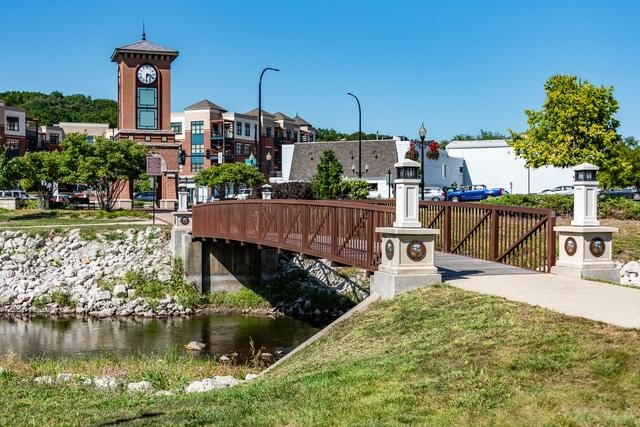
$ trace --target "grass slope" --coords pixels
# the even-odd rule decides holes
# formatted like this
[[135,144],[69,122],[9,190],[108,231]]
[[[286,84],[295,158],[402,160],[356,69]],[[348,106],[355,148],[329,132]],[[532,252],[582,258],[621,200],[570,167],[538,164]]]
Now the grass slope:
[[86,389],[55,386],[35,386],[25,377],[19,375],[5,380],[0,389],[0,424],[94,424],[126,421],[131,424],[176,425],[212,424],[218,425],[382,425],[406,423],[417,424],[489,424],[508,425],[553,424],[581,425],[598,424],[637,424],[640,419],[640,332],[564,316],[545,310],[444,286],[437,286],[405,295],[393,301],[375,304],[370,310],[338,325],[322,339],[293,357],[265,378],[236,388],[196,395],[178,395],[174,397],[131,396],[124,392],[102,393]]

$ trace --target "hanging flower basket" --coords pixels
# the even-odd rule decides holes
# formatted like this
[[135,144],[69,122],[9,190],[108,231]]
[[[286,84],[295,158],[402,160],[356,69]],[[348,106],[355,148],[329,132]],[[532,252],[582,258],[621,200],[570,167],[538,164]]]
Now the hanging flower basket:
[[426,157],[429,159],[434,160],[438,160],[439,158],[439,145],[435,140],[431,140],[427,147]]
[[414,142],[411,142],[410,145],[409,149],[405,154],[405,158],[411,160],[418,161],[419,157],[419,154],[417,150]]

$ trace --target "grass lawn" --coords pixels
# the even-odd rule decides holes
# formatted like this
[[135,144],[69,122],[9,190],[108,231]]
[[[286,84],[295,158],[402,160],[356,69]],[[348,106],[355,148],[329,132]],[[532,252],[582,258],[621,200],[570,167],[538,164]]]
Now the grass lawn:
[[150,215],[144,211],[124,210],[120,210],[108,212],[97,210],[49,210],[25,209],[12,211],[4,210],[0,210],[0,229],[4,228],[38,226],[78,225],[97,224],[104,224],[118,222],[140,221],[149,219]]
[[[640,221],[630,220],[600,219],[601,225],[606,226],[618,227],[620,232],[613,235],[613,259],[625,262],[632,260],[640,260]],[[557,217],[557,225],[570,225],[571,218],[563,217]]]
[[[2,375],[0,387],[0,425],[102,424],[128,422],[132,425],[292,425],[487,424],[510,425],[552,424],[556,425],[637,424],[640,418],[640,331],[623,329],[563,315],[494,297],[483,296],[442,285],[404,295],[394,301],[377,303],[369,310],[338,325],[324,337],[261,379],[235,388],[194,395],[179,394],[171,397],[156,397],[115,392],[100,392],[80,386],[38,386],[33,383],[34,369],[24,367],[15,375]],[[166,369],[167,386],[172,389],[185,383],[190,374],[183,374],[181,380],[169,371],[180,368],[176,363],[158,363],[148,369]],[[62,362],[47,369],[41,368],[36,373],[54,373],[73,368],[73,362]],[[118,369],[128,371],[130,362],[123,361]],[[187,364],[183,372],[191,372]]]

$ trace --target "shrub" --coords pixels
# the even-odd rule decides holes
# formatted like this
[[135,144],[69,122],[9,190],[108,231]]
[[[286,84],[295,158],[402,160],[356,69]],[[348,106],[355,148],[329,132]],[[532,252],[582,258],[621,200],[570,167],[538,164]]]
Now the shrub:
[[368,182],[364,180],[354,179],[343,179],[340,184],[340,198],[343,199],[355,200],[360,199],[366,199],[369,194],[369,186]]
[[635,201],[624,198],[606,197],[601,197],[598,202],[598,206],[599,216],[603,218],[610,218],[622,220],[640,220],[640,202]]
[[52,301],[61,307],[68,307],[73,308],[76,306],[75,302],[71,299],[71,295],[67,292],[59,291],[54,291],[51,295]]
[[173,296],[181,306],[192,308],[198,306],[202,299],[200,294],[193,284],[187,283],[184,279],[182,262],[179,260],[175,260],[174,265],[170,279],[165,282],[159,281],[151,274],[146,275],[138,271],[130,271],[125,273],[124,282],[136,290],[136,296],[147,298],[149,305],[153,308],[158,305],[158,300],[163,298],[167,295]]
[[313,200],[313,191],[311,183],[307,182],[287,182],[283,183],[277,183],[272,185],[272,198],[277,199],[298,199]]

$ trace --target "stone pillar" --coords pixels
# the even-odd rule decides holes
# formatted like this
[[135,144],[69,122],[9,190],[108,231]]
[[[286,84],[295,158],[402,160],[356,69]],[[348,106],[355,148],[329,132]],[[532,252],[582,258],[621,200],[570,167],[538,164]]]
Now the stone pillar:
[[419,186],[420,180],[418,174],[419,162],[405,159],[395,164],[397,172],[396,187],[396,220],[392,227],[380,227],[375,230],[381,234],[383,254],[380,266],[374,274],[372,288],[372,293],[379,293],[383,299],[392,299],[397,295],[407,291],[420,288],[430,284],[441,283],[441,277],[434,264],[435,237],[439,234],[439,230],[422,228],[419,219]]
[[557,226],[553,229],[559,234],[559,258],[555,266],[550,271],[555,274],[587,279],[602,280],[616,283],[620,283],[620,276],[612,257],[612,235],[619,230],[615,227],[601,227],[597,215],[597,167],[587,163],[574,167],[574,217],[570,226]]
[[188,210],[188,199],[189,193],[187,192],[179,192],[178,195],[178,212],[182,213],[183,212],[187,212]]
[[271,200],[272,196],[272,186],[268,184],[266,184],[261,187],[262,189],[262,199],[265,200]]

